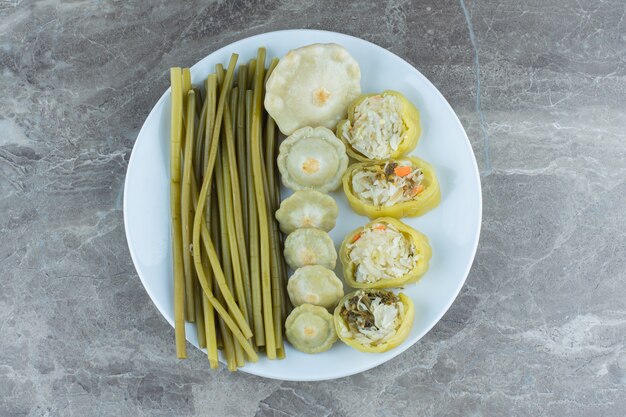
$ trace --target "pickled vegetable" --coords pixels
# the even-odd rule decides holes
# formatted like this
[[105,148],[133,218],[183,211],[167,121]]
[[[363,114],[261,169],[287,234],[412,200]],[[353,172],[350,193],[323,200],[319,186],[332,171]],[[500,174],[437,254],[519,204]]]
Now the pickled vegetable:
[[171,174],[170,187],[170,205],[172,232],[172,246],[174,289],[174,311],[176,352],[178,358],[186,358],[185,319],[185,310],[184,306],[185,300],[184,288],[185,284],[183,260],[182,226],[181,215],[181,145],[183,130],[183,103],[184,103],[181,68],[175,67],[170,70],[171,78],[171,121],[170,144],[170,170]]
[[392,291],[367,289],[369,290],[359,290],[345,296],[334,311],[334,318],[336,330],[339,338],[348,345],[362,352],[379,353],[388,351],[398,346],[407,338],[412,326],[415,314],[414,306],[410,298],[401,293],[396,296]]
[[330,349],[337,339],[333,317],[325,308],[308,304],[304,304],[295,308],[287,318],[285,325],[287,339],[292,344],[294,348],[306,353],[319,353]]
[[369,94],[363,95],[353,102],[348,109],[348,118],[340,122],[337,127],[337,135],[346,145],[348,155],[360,161],[375,160],[381,160],[398,157],[406,154],[415,148],[421,134],[421,128],[419,112],[400,92],[388,90],[378,94]]
[[323,267],[318,265],[310,265],[298,268],[289,279],[287,289],[291,301],[294,306],[298,306],[304,304],[310,304],[320,306],[329,309],[333,309],[344,295],[342,283],[332,270]]
[[332,240],[328,234],[321,230],[310,228],[305,229],[299,229],[288,235],[284,244],[284,253],[287,264],[294,270],[307,265],[320,265],[329,269],[334,269],[337,258],[337,254]]
[[265,108],[277,124],[282,133],[289,135],[298,129],[307,126],[324,126],[333,130],[339,120],[345,117],[348,105],[360,95],[360,69],[357,62],[344,47],[334,44],[314,44],[290,51],[281,59],[266,83]]
[[283,141],[279,148],[279,154],[277,160],[277,164],[280,171],[283,184],[293,190],[311,189],[326,192],[334,190],[340,185],[341,178],[347,168],[348,162],[345,146],[329,129],[322,127],[305,127],[298,130]]
[[348,285],[355,288],[392,288],[415,282],[427,271],[432,252],[426,236],[394,218],[385,217],[376,219],[363,227],[357,229],[346,236],[340,250],[340,258],[343,266],[344,278]]
[[423,160],[415,157],[404,157],[393,160],[365,162],[355,164],[349,167],[343,177],[343,189],[350,205],[355,212],[372,218],[383,217],[392,217],[396,218],[420,216],[437,206],[441,199],[441,194],[438,181],[432,166]]
[[335,225],[338,214],[338,208],[336,203],[332,197],[314,190],[295,191],[295,193],[281,202],[280,207],[275,214],[280,226],[282,232],[288,234],[299,228],[315,228],[329,232]]

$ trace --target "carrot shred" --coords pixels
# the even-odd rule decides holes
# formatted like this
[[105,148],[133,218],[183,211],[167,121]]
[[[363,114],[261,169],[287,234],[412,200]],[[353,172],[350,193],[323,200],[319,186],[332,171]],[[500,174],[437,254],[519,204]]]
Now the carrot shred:
[[421,184],[419,184],[416,188],[415,195],[416,193],[416,195],[420,193],[424,190],[424,186]]
[[383,224],[379,224],[375,226],[372,228],[379,230],[385,230],[386,228],[387,227]]
[[394,169],[394,172],[397,176],[402,177],[403,177],[410,174],[412,172],[412,168],[409,166],[399,166]]
[[355,242],[361,237],[362,233],[363,232],[360,232],[358,233],[352,238],[351,243],[354,243]]

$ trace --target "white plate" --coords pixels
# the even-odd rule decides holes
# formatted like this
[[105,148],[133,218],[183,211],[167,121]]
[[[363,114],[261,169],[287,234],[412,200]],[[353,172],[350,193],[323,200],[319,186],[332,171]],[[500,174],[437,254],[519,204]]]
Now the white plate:
[[[362,90],[366,93],[391,89],[400,91],[420,109],[424,132],[414,153],[428,161],[435,167],[442,191],[442,201],[438,207],[422,217],[402,220],[430,237],[433,253],[429,271],[420,282],[407,287],[404,292],[412,297],[416,307],[416,319],[410,335],[402,345],[388,352],[380,354],[361,353],[339,342],[330,350],[322,354],[306,355],[286,345],[286,359],[269,361],[262,356],[258,363],[249,363],[241,370],[260,376],[285,380],[326,380],[356,374],[386,362],[412,346],[436,324],[448,309],[458,294],[470,270],[478,242],[481,219],[481,187],[475,158],[466,134],[453,110],[437,89],[419,72],[405,61],[387,50],[364,40],[337,33],[313,30],[289,30],[262,34],[238,41],[216,51],[203,59],[191,68],[193,84],[200,84],[217,63],[227,64],[231,53],[239,53],[241,63],[255,56],[259,46],[267,47],[267,57],[281,57],[291,49],[313,43],[337,43],[345,47],[360,64],[362,75]],[[125,229],[131,255],[139,276],[149,295],[163,316],[173,325],[173,294],[169,207],[169,146],[170,102],[168,89],[150,112],[139,134],[130,159],[125,185],[124,204]],[[367,219],[352,213],[342,192],[338,191],[332,194],[339,206],[340,212],[336,228],[330,233],[337,247],[348,232],[366,223]],[[197,347],[195,326],[187,323],[186,332],[188,341]],[[201,362],[197,366],[209,366]]]

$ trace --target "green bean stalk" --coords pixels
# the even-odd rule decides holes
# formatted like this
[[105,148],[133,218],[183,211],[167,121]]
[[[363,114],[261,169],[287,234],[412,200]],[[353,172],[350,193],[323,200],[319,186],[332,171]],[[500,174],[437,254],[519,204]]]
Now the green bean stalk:
[[289,305],[285,292],[286,268],[282,255],[282,239],[274,213],[280,203],[280,187],[276,177],[277,130],[275,122],[263,109],[264,86],[279,60],[275,58],[265,70],[266,51],[260,47],[255,57],[237,69],[238,54],[232,55],[227,67],[217,63],[214,73],[206,77],[203,91],[191,84],[191,71],[187,68],[171,68],[171,95],[170,186],[176,351],[179,358],[186,358],[185,321],[195,322],[199,345],[207,348],[207,357],[212,368],[218,367],[218,350],[222,348],[228,369],[234,371],[247,361],[258,361],[257,351],[265,352],[268,359],[284,358],[283,324]]
[[[233,53],[228,70],[225,75],[223,87],[220,93],[208,159],[207,166],[207,170],[204,177],[194,221],[193,246],[199,246],[201,225],[205,223],[203,212],[204,212],[207,195],[212,179],[218,147],[224,109],[228,95],[229,88],[232,81],[234,69],[237,59],[237,55]],[[252,333],[243,314],[237,305],[226,283],[221,265],[216,255],[209,235],[203,241],[215,277],[227,304],[232,313],[235,320],[240,329],[239,334],[243,334],[247,338],[251,337]],[[194,258],[196,269],[201,270],[201,257],[194,252]],[[231,329],[235,335],[236,330]]]
[[185,317],[184,273],[183,260],[182,228],[181,217],[181,152],[183,99],[182,88],[182,75],[181,68],[171,68],[170,74],[171,80],[171,121],[170,144],[170,203],[172,231],[172,244],[174,287],[174,312],[176,351],[178,358],[186,358]]
[[248,69],[248,78],[247,83],[249,87],[250,85],[250,89],[252,89],[255,87],[253,86],[255,79],[255,74],[257,65],[256,64],[256,58],[253,58],[248,61],[247,67]]
[[260,347],[265,345],[265,331],[263,321],[263,306],[261,290],[260,252],[259,241],[258,214],[253,178],[254,174],[252,168],[252,154],[251,149],[252,139],[251,135],[253,91],[247,89],[246,94],[246,141],[249,145],[246,157],[247,178],[248,212],[249,233],[248,237],[249,249],[249,266],[252,296],[252,302],[254,333],[255,344]]
[[262,113],[263,115],[262,103],[265,55],[265,48],[258,48],[253,97],[253,112],[251,130],[251,136],[252,142],[251,146],[253,177],[258,216],[260,253],[261,284],[263,303],[263,314],[265,333],[265,346],[268,359],[276,359],[276,344],[272,303],[270,231],[268,221],[268,213],[266,205],[263,175],[264,168],[262,159],[261,142]]
[[[205,95],[204,116],[198,130],[204,132],[203,136],[202,157],[202,173],[201,178],[203,178],[207,170],[208,160],[208,155],[210,147],[210,140],[216,112],[217,92],[217,78],[214,74],[210,74],[205,81]],[[204,314],[204,318],[207,355],[211,368],[217,367],[218,349],[220,343],[218,343],[218,331],[216,323],[215,310],[202,290],[202,306]],[[209,264],[208,255],[200,246],[195,249],[201,252],[201,259],[202,269],[207,280],[207,286],[212,289],[216,283],[214,283],[212,271]],[[205,203],[205,216],[206,230],[211,224],[211,209],[212,211],[211,197],[212,193],[208,191]],[[195,185],[195,194],[194,207],[198,207],[198,195],[197,185],[192,183],[192,189]],[[201,236],[205,235],[209,236],[209,231],[201,230]],[[225,300],[217,298],[223,304]]]
[[[231,124],[234,128],[237,122],[233,117],[234,113],[230,110],[237,107],[238,91],[236,87],[231,96],[232,105],[226,107],[224,116],[225,124],[225,134],[223,148],[225,152],[223,156],[224,160],[223,167],[228,168],[228,172],[225,175],[225,179],[231,182],[227,185],[226,189],[231,198],[232,207],[227,207],[227,213],[232,213],[228,216],[229,221],[229,233],[232,233],[231,238],[234,242],[232,250],[236,253],[233,259],[233,268],[235,272],[235,283],[238,293],[240,290],[243,298],[238,300],[240,306],[246,315],[248,320],[248,324],[252,323],[251,298],[251,293],[248,264],[247,261],[247,249],[245,241],[245,231],[242,218],[246,217],[242,207],[236,149],[234,129],[228,128]],[[237,274],[241,275],[240,282],[237,281]],[[230,230],[231,222],[232,224],[232,232]],[[240,289],[236,286],[240,284]]]
[[187,98],[187,113],[185,123],[185,141],[184,145],[182,195],[181,221],[182,225],[183,257],[183,263],[185,278],[185,295],[186,317],[188,322],[194,322],[196,317],[195,310],[195,297],[194,293],[195,287],[192,270],[191,256],[190,219],[192,211],[190,203],[191,197],[192,154],[194,146],[195,126],[195,92],[190,88]]
[[233,319],[220,302],[215,298],[203,272],[200,251],[194,251],[194,261],[198,274],[198,278],[205,293],[211,303],[235,337],[252,360],[258,359],[256,353],[248,341],[252,334],[243,314],[237,305],[226,282],[224,274],[211,239],[208,233],[204,216],[204,212],[207,196],[210,186],[218,148],[224,108],[238,56],[234,54],[231,58],[228,69],[224,77],[223,87],[220,92],[215,121],[211,139],[206,172],[204,178],[198,201],[198,206],[195,213],[193,235],[193,245],[199,248],[201,229],[203,236],[202,243],[207,254],[217,283],[224,297],[224,301],[232,313]]
[[[280,197],[275,195],[275,178],[275,169],[276,125],[271,116],[267,115],[264,146],[265,150],[264,163],[265,167],[264,172],[264,185],[266,192],[266,204],[268,212],[268,221],[270,225],[271,266],[272,296],[274,311],[273,315],[276,341],[279,357],[284,355],[284,350],[282,334],[284,306],[284,297],[283,280],[281,274],[281,255],[278,225],[274,217],[274,214],[277,208],[276,202]],[[278,59],[274,58],[271,62],[270,66],[265,76],[264,85],[278,63]]]
[[[204,170],[203,156],[205,143],[204,138],[207,114],[208,100],[205,99],[202,105],[199,122],[196,131],[194,158],[194,172],[196,183],[201,183]],[[196,99],[199,97],[196,93]]]
[[204,319],[204,314],[202,300],[203,295],[202,291],[197,282],[194,282],[194,286],[196,286],[194,293],[194,299],[196,319],[196,328],[198,340],[198,344],[200,348],[206,348],[206,329]]
[[[227,203],[230,199],[225,189],[227,181],[224,177],[225,175],[222,156],[224,153],[221,148],[218,152],[215,169],[215,174],[217,194],[217,198],[219,209],[219,213],[223,214],[218,217],[220,235],[219,240],[221,248],[221,262],[228,288],[233,289],[233,265],[231,261],[233,254],[231,250],[230,237],[228,227],[228,218],[223,213],[228,213]],[[242,347],[235,339],[232,343],[234,364],[228,363],[228,368],[232,371],[244,364],[244,359]],[[228,333],[226,337],[231,337]],[[235,295],[237,298],[237,291]]]
[[246,165],[247,150],[246,143],[246,113],[245,115],[246,103],[247,75],[248,73],[246,64],[239,67],[238,78],[238,88],[237,107],[230,108],[235,116],[236,113],[236,150],[238,174],[240,187],[240,196],[242,208],[242,212],[246,214],[243,217],[244,237],[248,235],[248,203],[247,188]]
[[[211,191],[210,206],[206,210],[210,217],[209,223],[210,225],[210,236],[213,242],[215,242],[215,249],[217,256],[221,259],[220,229],[219,224],[219,205],[217,199],[217,188],[214,183]],[[227,333],[232,340],[232,333],[230,332],[221,318],[217,315],[216,320],[219,326],[216,336],[217,336],[217,344],[219,348],[224,350],[227,359],[229,355],[225,348],[223,337],[224,333]],[[214,291],[218,299],[224,305],[224,301],[217,284],[214,279],[213,285]],[[230,353],[234,355],[234,351]],[[234,364],[234,356],[232,356]],[[232,349],[232,343],[231,345],[231,351]]]
[[266,141],[265,146],[268,151],[265,158],[264,180],[264,184],[266,191],[266,205],[268,209],[268,220],[270,227],[271,266],[272,296],[274,311],[274,322],[276,341],[277,346],[281,347],[283,343],[282,336],[282,327],[283,323],[282,316],[283,310],[282,306],[283,302],[282,280],[280,266],[281,250],[280,252],[278,226],[274,216],[275,209],[274,204],[275,199],[274,194],[275,189],[269,178],[273,176],[273,151],[275,143],[275,131],[276,127],[272,118],[268,116],[266,126]]

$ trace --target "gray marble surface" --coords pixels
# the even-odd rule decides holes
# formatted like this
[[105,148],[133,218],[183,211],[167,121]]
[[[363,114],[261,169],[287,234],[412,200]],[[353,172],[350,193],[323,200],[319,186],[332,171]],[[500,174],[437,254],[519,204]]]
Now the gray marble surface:
[[[626,27],[624,0],[573,0],[379,1],[185,2],[1,0],[0,15],[0,416],[397,416],[625,416],[626,404]],[[266,380],[243,373],[209,372],[204,355],[191,348],[186,362],[175,359],[172,330],[153,305],[135,273],[125,242],[121,205],[125,171],[133,143],[144,118],[168,84],[167,69],[174,65],[188,66],[219,47],[246,36],[270,30],[303,27],[342,31],[378,43],[410,61],[442,91],[460,117],[473,144],[482,171],[484,218],[481,241],[467,284],[446,316],[424,339],[393,361],[361,375],[320,383],[295,383]]]

